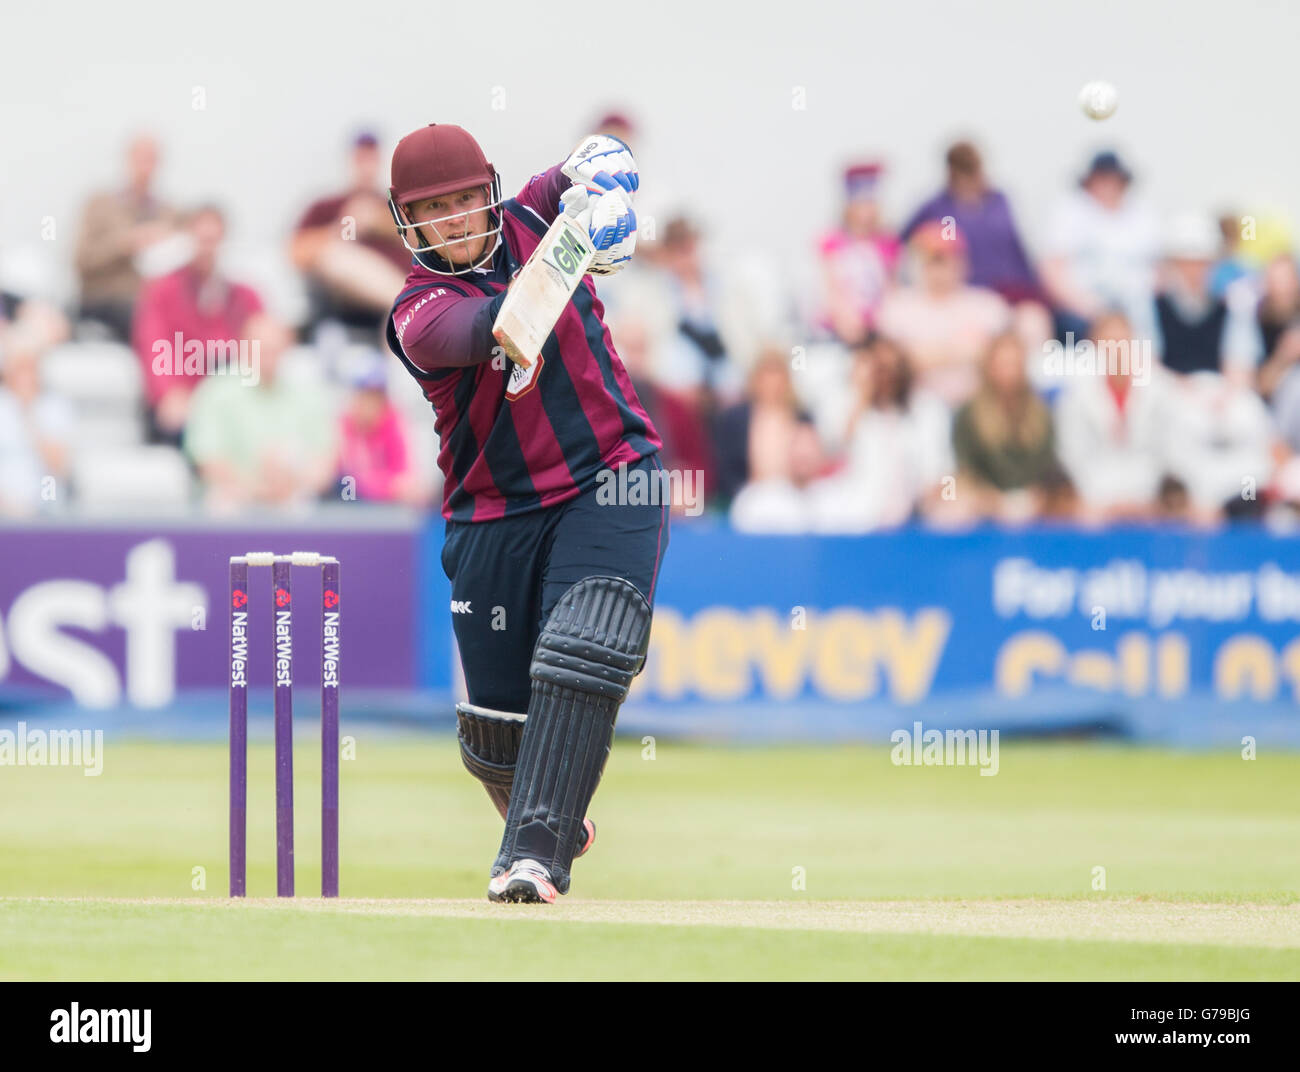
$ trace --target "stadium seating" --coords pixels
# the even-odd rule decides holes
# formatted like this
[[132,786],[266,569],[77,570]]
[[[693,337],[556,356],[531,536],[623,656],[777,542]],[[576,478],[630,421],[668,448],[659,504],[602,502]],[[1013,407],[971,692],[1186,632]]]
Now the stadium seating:
[[101,446],[78,452],[73,465],[73,482],[78,501],[85,510],[115,511],[130,510],[157,512],[185,511],[193,499],[193,478],[189,466],[179,451],[167,446],[134,445],[111,448]]
[[42,370],[46,388],[70,402],[77,416],[76,451],[96,452],[102,448],[115,448],[139,444],[143,436],[141,416],[142,375],[137,358],[127,346],[111,342],[81,342],[62,345],[51,350],[43,359]]

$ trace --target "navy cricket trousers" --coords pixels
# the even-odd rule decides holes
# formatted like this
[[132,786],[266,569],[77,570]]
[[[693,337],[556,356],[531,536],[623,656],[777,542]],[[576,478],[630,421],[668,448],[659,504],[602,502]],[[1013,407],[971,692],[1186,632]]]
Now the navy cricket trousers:
[[[486,522],[447,522],[441,562],[452,585],[452,619],[471,704],[508,712],[527,712],[531,692],[530,665],[539,633],[559,599],[573,585],[589,576],[619,576],[633,584],[652,607],[659,567],[669,539],[669,504],[609,503],[598,498],[598,486],[558,506]],[[629,475],[641,469],[655,482],[663,469],[656,454],[627,467]]]

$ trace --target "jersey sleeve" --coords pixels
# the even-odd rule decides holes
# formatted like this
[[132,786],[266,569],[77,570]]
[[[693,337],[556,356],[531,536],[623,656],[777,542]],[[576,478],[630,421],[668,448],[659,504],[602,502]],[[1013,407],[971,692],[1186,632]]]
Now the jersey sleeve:
[[492,334],[492,326],[505,297],[505,292],[491,297],[466,295],[448,286],[438,285],[410,295],[396,306],[389,327],[389,345],[417,367],[426,371],[479,364],[492,359],[496,344]]
[[563,161],[549,169],[533,176],[520,191],[516,199],[523,205],[535,212],[548,224],[554,221],[558,214],[560,196],[572,183],[562,172]]

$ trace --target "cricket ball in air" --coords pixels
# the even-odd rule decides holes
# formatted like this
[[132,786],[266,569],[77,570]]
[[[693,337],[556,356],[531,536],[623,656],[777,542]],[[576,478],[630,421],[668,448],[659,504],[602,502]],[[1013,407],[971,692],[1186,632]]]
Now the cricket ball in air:
[[1112,115],[1118,106],[1117,91],[1111,83],[1104,81],[1093,81],[1084,85],[1079,94],[1079,103],[1085,114],[1093,120],[1103,120]]

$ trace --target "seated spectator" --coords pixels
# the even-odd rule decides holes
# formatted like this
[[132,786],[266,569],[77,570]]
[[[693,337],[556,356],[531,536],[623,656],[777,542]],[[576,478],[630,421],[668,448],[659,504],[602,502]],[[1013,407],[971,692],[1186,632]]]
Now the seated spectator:
[[186,222],[193,246],[192,260],[182,268],[148,282],[141,293],[132,334],[134,347],[143,367],[148,442],[179,445],[193,393],[205,375],[206,360],[200,370],[197,361],[186,362],[185,346],[202,342],[206,356],[209,343],[238,345],[241,329],[250,317],[263,309],[261,299],[250,287],[228,280],[220,271],[219,256],[225,233],[225,219],[220,209],[208,204],[193,211]]
[[660,238],[655,262],[666,285],[667,319],[674,330],[664,341],[657,379],[666,388],[691,395],[704,413],[712,413],[717,406],[734,400],[740,393],[743,381],[740,371],[729,353],[718,319],[718,290],[716,277],[706,266],[702,252],[700,232],[688,218],[680,215],[668,221]]
[[1157,490],[1154,518],[1162,522],[1191,524],[1195,521],[1188,489],[1176,478],[1166,474],[1161,480]]
[[258,379],[254,385],[233,376],[209,376],[195,392],[183,446],[200,473],[208,508],[224,513],[248,506],[293,506],[313,501],[334,483],[338,458],[336,424],[326,393],[320,384],[295,382],[291,386],[277,374],[281,358],[294,340],[289,328],[269,316],[257,315],[243,328],[248,338],[258,346]]
[[891,285],[899,253],[899,241],[883,227],[877,192],[882,166],[876,162],[849,167],[844,175],[845,198],[840,226],[823,236],[818,244],[825,304],[821,326],[847,345],[854,345],[862,341],[874,326],[876,313],[887,288]]
[[926,510],[938,499],[941,481],[955,472],[950,444],[950,412],[938,398],[915,386],[908,358],[895,341],[875,334],[853,350],[852,387],[855,401],[844,438],[845,450],[841,468],[813,484],[808,491],[809,508],[815,529],[827,532],[862,533],[896,526],[910,520],[919,505]]
[[1294,532],[1300,525],[1300,454],[1293,453],[1279,461],[1270,490],[1271,505],[1263,519],[1283,531]]
[[985,357],[980,387],[972,400],[956,413],[953,426],[953,444],[961,476],[958,494],[975,493],[978,513],[1004,521],[1022,521],[1042,514],[1046,487],[1055,486],[1058,469],[1050,408],[1035,393],[1027,377],[1024,345],[1016,334],[1006,333],[994,340]]
[[1265,368],[1273,379],[1266,382],[1261,374],[1261,388],[1267,383],[1276,385],[1268,396],[1268,404],[1280,436],[1292,451],[1300,452],[1300,324],[1289,329],[1280,336],[1272,358]]
[[[1166,396],[1169,374],[1156,365],[1148,382],[1136,382],[1127,362],[1099,362],[1096,373],[1078,374],[1070,377],[1057,397],[1055,412],[1057,455],[1078,493],[1081,516],[1089,522],[1148,519],[1154,514],[1156,494],[1164,474],[1167,417]],[[1119,352],[1133,337],[1133,327],[1124,315],[1113,313],[1097,318],[1089,332],[1094,345]]]
[[60,304],[50,297],[51,287],[45,285],[42,268],[50,265],[44,258],[31,257],[20,253],[11,262],[5,250],[0,249],[0,332],[6,331],[9,325],[21,322],[28,328],[33,328],[45,348],[67,340],[71,335],[71,325]]
[[315,201],[303,214],[290,244],[291,262],[307,276],[312,306],[311,325],[330,318],[367,335],[366,342],[379,329],[407,275],[413,258],[396,232],[380,176],[382,167],[376,138],[365,132],[355,139],[351,151],[349,185],[343,192]]
[[909,247],[919,266],[919,283],[889,292],[882,304],[878,318],[879,330],[897,342],[911,358],[918,386],[937,395],[952,411],[972,397],[978,380],[978,364],[993,338],[1009,327],[1011,311],[1001,297],[989,289],[967,285],[967,245],[961,232],[936,221],[921,225],[914,233]]
[[984,172],[981,155],[973,144],[962,141],[951,146],[946,156],[947,182],[943,190],[919,207],[902,230],[901,237],[906,242],[923,223],[952,219],[968,244],[970,285],[995,290],[1012,306],[1024,301],[1042,302],[1043,295],[1035,272],[1024,249],[1007,199],[1003,193],[989,185]]
[[1257,516],[1273,474],[1274,429],[1266,406],[1255,392],[1234,379],[1213,371],[1199,371],[1173,380],[1162,439],[1165,450],[1165,470],[1186,488],[1194,521],[1211,522],[1223,519],[1225,512],[1234,517]]
[[429,489],[421,486],[410,460],[407,433],[400,413],[388,398],[386,366],[377,353],[357,367],[351,377],[351,393],[340,419],[339,437],[340,445],[338,469],[342,497],[366,501],[419,505],[428,501]]
[[1152,319],[1156,261],[1159,249],[1157,220],[1153,212],[1131,193],[1132,174],[1112,151],[1096,154],[1078,188],[1055,206],[1046,234],[1046,254],[1041,264],[1043,282],[1057,315],[1058,336],[1064,341],[1066,331],[1082,338],[1088,323],[1112,308],[1125,313],[1140,338],[1150,338],[1154,330]]
[[[1270,400],[1288,439],[1292,439],[1292,428],[1297,436],[1292,442],[1294,449],[1300,449],[1300,378],[1292,375],[1300,358],[1300,278],[1294,258],[1288,253],[1270,260],[1262,275],[1262,294],[1255,314],[1264,359],[1258,373],[1258,388],[1263,396]],[[1285,419],[1282,415],[1284,410],[1289,414]]]
[[1164,365],[1176,373],[1209,371],[1226,373],[1239,384],[1253,383],[1261,348],[1258,330],[1254,320],[1254,295],[1238,283],[1225,297],[1215,298],[1209,281],[1220,238],[1210,219],[1191,214],[1175,220],[1166,239],[1160,287],[1155,300],[1158,345]]
[[70,451],[75,429],[75,415],[68,401],[43,389],[39,365],[47,343],[41,332],[31,324],[6,325],[0,336],[0,516],[23,516],[67,502],[65,479],[69,470]]
[[79,282],[79,317],[103,323],[119,341],[129,341],[135,304],[143,282],[137,267],[137,255],[173,233],[177,221],[171,208],[157,197],[152,189],[159,156],[157,144],[150,136],[135,137],[127,148],[127,181],[124,188],[96,193],[85,206],[74,259]]
[[823,464],[821,447],[812,424],[800,422],[793,426],[790,441],[779,445],[788,449],[783,451],[775,444],[754,459],[753,479],[742,488],[733,501],[728,515],[730,523],[737,531],[758,534],[794,534],[808,531],[811,519],[807,490]]
[[1231,285],[1241,280],[1253,277],[1255,270],[1243,248],[1241,217],[1235,213],[1226,213],[1219,216],[1217,223],[1221,240],[1217,258],[1211,274],[1211,292],[1216,297],[1223,297]]
[[1300,276],[1295,258],[1289,251],[1273,258],[1262,272],[1261,293],[1256,315],[1265,359],[1271,357],[1283,332],[1300,324]]
[[722,506],[730,506],[733,522],[763,531],[796,531],[806,527],[808,519],[802,505],[787,512],[789,504],[802,501],[801,488],[821,465],[820,448],[810,416],[799,407],[792,387],[788,356],[783,350],[769,349],[761,356],[751,375],[748,399],[723,410],[714,422],[714,454],[717,460],[714,490]]
[[43,355],[45,351],[67,341],[71,335],[71,326],[67,318],[57,305],[39,298],[17,298],[7,316],[0,316],[0,334],[12,331],[23,340],[24,345]]

